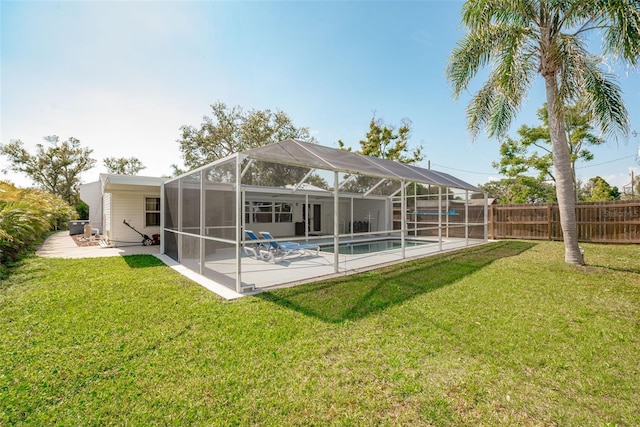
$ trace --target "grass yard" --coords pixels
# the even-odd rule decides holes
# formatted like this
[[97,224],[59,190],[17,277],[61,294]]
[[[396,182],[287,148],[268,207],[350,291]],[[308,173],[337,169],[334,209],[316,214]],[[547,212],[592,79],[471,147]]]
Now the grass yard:
[[564,264],[562,243],[504,241],[362,274],[225,302],[148,256],[72,260],[29,258],[0,284],[0,425],[395,425],[487,425],[640,426],[640,246],[584,245],[589,267],[577,268]]

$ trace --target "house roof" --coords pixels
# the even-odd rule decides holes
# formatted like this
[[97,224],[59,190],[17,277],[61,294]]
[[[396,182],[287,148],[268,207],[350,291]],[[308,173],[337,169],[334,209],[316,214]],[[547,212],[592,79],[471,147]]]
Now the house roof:
[[158,187],[169,178],[144,176],[109,174],[100,174],[100,180],[102,183],[102,187],[103,191],[115,188],[122,185],[127,186]]
[[341,150],[316,144],[290,139],[282,141],[253,149],[243,152],[244,155],[251,159],[276,163],[348,173],[398,180],[443,186],[476,191],[482,190],[449,174],[393,161]]

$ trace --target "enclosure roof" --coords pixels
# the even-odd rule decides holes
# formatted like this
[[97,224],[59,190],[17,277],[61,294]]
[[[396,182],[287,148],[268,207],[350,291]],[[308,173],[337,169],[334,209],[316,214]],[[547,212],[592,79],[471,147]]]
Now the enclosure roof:
[[279,142],[246,151],[242,153],[251,159],[282,164],[371,176],[396,180],[400,180],[477,191],[482,190],[457,178],[445,173],[393,161],[341,150],[320,145],[291,139],[287,139]]

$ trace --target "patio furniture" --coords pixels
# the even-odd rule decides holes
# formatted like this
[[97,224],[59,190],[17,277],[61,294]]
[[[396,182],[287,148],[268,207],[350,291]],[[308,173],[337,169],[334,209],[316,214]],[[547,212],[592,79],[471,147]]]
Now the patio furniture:
[[[292,242],[279,242],[268,232],[261,231],[260,233],[265,240],[270,246],[270,251],[272,255],[274,262],[278,262],[282,260],[287,253],[295,253],[301,256],[311,254],[310,249],[315,249],[315,255],[318,255],[320,249],[318,245],[303,243],[303,244]],[[275,255],[281,255],[280,260],[276,260]]]
[[245,230],[246,235],[255,243],[251,246],[243,245],[243,249],[246,255],[258,259],[268,260],[271,256],[269,251],[270,245],[259,238],[253,231],[249,230]]

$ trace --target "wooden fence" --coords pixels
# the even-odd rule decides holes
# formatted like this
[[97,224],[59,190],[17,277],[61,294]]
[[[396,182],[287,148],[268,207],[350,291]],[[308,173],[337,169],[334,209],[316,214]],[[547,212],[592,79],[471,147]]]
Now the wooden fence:
[[[578,203],[576,211],[578,234],[579,241],[588,242],[611,243],[640,243],[640,200],[631,201]],[[516,205],[493,205],[489,207],[489,238],[496,239],[510,238],[548,240],[562,240],[562,235],[557,204],[520,204]]]

